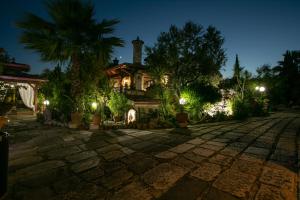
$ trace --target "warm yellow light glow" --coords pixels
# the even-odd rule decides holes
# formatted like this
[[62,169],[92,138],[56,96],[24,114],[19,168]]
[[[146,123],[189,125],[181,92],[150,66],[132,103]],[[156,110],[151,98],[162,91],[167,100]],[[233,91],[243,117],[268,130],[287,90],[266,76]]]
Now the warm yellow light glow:
[[161,80],[164,85],[167,85],[169,80],[169,79],[168,75],[164,75]]
[[50,101],[48,100],[46,100],[42,103],[47,106],[50,104]]
[[131,83],[130,77],[124,77],[122,81],[122,86],[125,87],[129,88]]
[[179,104],[184,105],[186,104],[186,100],[184,98],[180,98],[179,100]]
[[256,85],[255,90],[258,91],[260,87],[258,85],[257,87]]
[[91,105],[94,110],[96,110],[98,105],[96,102],[92,102],[92,104]]
[[128,112],[128,123],[132,123],[132,122],[136,121],[136,111],[134,109],[130,109]]
[[264,92],[266,88],[262,86],[259,88],[260,93],[261,92]]

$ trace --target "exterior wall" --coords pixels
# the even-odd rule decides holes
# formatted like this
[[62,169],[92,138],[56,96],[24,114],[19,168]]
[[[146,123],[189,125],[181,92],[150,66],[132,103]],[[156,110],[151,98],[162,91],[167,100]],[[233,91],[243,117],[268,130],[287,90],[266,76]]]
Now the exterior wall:
[[144,79],[143,81],[144,77],[143,79],[143,74],[139,72],[135,74],[134,78],[135,80],[134,79],[135,85],[135,89],[138,90],[143,90],[143,83]]

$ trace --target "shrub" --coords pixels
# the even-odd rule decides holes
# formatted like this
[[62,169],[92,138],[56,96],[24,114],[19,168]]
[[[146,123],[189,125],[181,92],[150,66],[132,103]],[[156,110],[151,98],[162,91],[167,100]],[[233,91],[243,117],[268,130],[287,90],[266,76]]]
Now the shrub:
[[108,103],[108,107],[109,107],[114,116],[118,116],[119,117],[123,116],[130,107],[131,105],[131,103],[124,94],[120,93],[112,92],[110,94],[110,98]]
[[232,107],[233,117],[236,119],[244,119],[248,117],[250,112],[250,110],[249,103],[245,100],[243,100],[238,97],[237,97],[232,100]]

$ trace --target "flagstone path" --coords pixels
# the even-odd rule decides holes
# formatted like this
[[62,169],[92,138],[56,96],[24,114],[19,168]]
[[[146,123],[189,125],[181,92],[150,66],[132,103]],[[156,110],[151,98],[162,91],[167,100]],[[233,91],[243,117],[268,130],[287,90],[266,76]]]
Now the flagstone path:
[[277,113],[268,117],[262,118],[252,118],[244,122],[233,121],[203,124],[190,126],[188,131],[167,129],[161,130],[144,130],[126,129],[94,132],[88,131],[71,130],[63,128],[42,126],[34,123],[11,128],[11,138],[9,168],[9,194],[6,199],[25,200],[57,200],[61,199],[70,200],[90,200],[94,199],[133,200],[167,199],[172,200],[218,200],[222,199],[227,200],[245,199],[258,200],[295,200],[299,197],[300,119],[300,114],[294,113]]

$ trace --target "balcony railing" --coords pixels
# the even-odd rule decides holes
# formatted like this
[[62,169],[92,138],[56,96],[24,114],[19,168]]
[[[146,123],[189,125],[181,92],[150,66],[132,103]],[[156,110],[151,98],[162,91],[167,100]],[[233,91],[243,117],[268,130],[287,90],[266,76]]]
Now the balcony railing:
[[141,96],[145,95],[145,91],[141,90],[133,89],[125,88],[115,87],[114,86],[113,91],[118,92],[123,92],[124,94],[137,96]]

